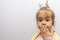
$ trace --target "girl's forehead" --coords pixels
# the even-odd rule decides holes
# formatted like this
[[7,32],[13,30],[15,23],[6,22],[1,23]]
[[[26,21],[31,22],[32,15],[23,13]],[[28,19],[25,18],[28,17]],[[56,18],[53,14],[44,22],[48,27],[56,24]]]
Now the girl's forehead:
[[42,10],[38,12],[37,17],[40,18],[40,17],[44,18],[48,18],[52,17],[52,12],[47,10]]

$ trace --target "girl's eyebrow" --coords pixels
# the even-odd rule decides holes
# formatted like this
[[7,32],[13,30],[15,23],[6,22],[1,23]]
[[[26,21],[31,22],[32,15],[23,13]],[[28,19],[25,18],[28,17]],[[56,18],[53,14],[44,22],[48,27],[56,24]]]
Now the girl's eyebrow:
[[42,19],[42,17],[37,17],[37,19]]
[[47,17],[45,18],[49,18],[51,17]]

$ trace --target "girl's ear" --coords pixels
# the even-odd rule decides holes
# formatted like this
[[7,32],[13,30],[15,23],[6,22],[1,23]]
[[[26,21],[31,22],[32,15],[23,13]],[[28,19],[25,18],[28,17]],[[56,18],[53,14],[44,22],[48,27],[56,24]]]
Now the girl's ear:
[[55,20],[52,25],[54,27],[52,27],[54,30],[55,26]]
[[52,26],[56,25],[55,24],[55,21],[53,21]]

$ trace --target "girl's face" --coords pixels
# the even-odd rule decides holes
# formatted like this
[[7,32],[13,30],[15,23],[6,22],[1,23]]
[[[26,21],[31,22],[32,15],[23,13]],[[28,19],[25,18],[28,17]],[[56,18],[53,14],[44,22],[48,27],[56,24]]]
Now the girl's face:
[[38,15],[37,18],[37,24],[40,29],[43,28],[42,30],[46,27],[49,29],[53,28],[52,27],[52,13],[50,11],[46,10],[42,10],[38,12],[40,13],[36,14]]

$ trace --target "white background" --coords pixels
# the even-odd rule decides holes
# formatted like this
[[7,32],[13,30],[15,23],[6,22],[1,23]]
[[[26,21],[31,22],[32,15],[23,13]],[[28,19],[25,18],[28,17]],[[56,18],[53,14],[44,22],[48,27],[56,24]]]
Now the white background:
[[[39,4],[45,4],[46,0],[0,0],[0,40],[31,40],[32,36],[37,32],[38,32],[38,28],[37,28],[35,16],[37,11],[39,8]],[[53,9],[54,12],[56,16],[56,21],[55,28],[56,32],[60,35],[60,0],[49,0],[49,3],[48,3],[51,9]]]

